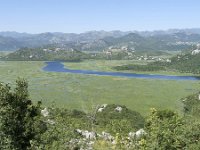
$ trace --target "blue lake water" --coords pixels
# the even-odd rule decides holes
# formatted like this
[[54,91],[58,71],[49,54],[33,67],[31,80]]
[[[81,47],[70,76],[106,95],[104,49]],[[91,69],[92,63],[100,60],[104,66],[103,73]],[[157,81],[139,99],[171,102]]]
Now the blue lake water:
[[79,70],[69,69],[63,66],[62,62],[56,61],[52,61],[54,62],[46,62],[47,65],[43,68],[44,71],[51,72],[62,72],[78,74],[96,75],[101,76],[109,76],[118,77],[135,78],[152,79],[172,80],[200,80],[200,77],[194,76],[180,76],[162,75],[144,74],[127,73],[121,72],[105,72],[101,71],[85,70]]

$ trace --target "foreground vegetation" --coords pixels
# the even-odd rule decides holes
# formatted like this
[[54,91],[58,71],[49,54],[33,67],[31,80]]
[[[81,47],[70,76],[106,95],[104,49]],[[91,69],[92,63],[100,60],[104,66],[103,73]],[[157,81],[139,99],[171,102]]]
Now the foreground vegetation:
[[96,150],[101,149],[113,149],[126,150],[130,149],[142,150],[146,149],[149,150],[153,149],[164,150],[189,149],[196,150],[200,148],[200,134],[199,130],[200,124],[199,111],[198,106],[200,106],[199,93],[187,97],[183,99],[183,116],[179,115],[175,112],[170,110],[159,110],[152,108],[149,115],[144,119],[138,112],[127,109],[125,106],[115,105],[98,105],[94,107],[92,112],[88,113],[76,110],[69,110],[62,108],[50,107],[42,109],[40,106],[40,102],[37,104],[33,104],[29,98],[28,85],[25,80],[17,80],[15,89],[14,90],[7,84],[0,84],[0,122],[0,140],[1,138],[0,147],[1,149],[16,150],[27,149],[40,150],[47,149],[51,150],[58,149],[92,149]]

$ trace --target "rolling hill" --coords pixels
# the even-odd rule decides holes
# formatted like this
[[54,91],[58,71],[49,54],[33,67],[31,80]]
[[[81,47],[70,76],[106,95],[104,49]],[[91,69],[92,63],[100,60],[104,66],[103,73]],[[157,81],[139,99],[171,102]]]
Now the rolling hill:
[[21,48],[21,49],[7,55],[1,58],[3,60],[9,60],[16,61],[14,60],[25,61],[62,61],[74,61],[76,62],[89,57],[88,55],[80,51],[72,49],[68,49],[52,48],[44,49],[46,48]]

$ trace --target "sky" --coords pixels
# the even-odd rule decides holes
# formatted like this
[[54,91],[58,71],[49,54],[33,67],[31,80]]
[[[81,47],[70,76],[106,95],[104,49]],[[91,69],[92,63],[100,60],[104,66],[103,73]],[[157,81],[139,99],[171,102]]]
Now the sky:
[[136,30],[141,31],[163,30],[175,28],[181,29],[186,28],[200,28],[200,0],[0,0],[0,31],[12,31],[33,33],[52,32],[79,33],[94,30],[102,30],[109,31],[113,30],[130,31]]

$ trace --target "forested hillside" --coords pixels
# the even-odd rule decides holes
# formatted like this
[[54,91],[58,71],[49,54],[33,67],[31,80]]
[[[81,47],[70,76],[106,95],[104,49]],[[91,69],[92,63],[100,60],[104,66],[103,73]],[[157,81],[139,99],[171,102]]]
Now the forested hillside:
[[23,48],[19,50],[14,52],[7,55],[2,58],[4,60],[10,60],[15,61],[13,60],[26,61],[54,61],[58,60],[63,61],[81,61],[82,59],[89,58],[89,55],[86,54],[80,51],[72,49],[65,49],[57,48],[51,47],[53,48]]
[[172,57],[164,61],[163,60],[151,62],[146,65],[138,65],[130,64],[119,66],[113,67],[117,70],[124,70],[143,71],[157,71],[161,70],[166,71],[176,71],[186,73],[200,74],[200,50],[198,49],[196,49],[191,51],[186,51],[182,53]]

